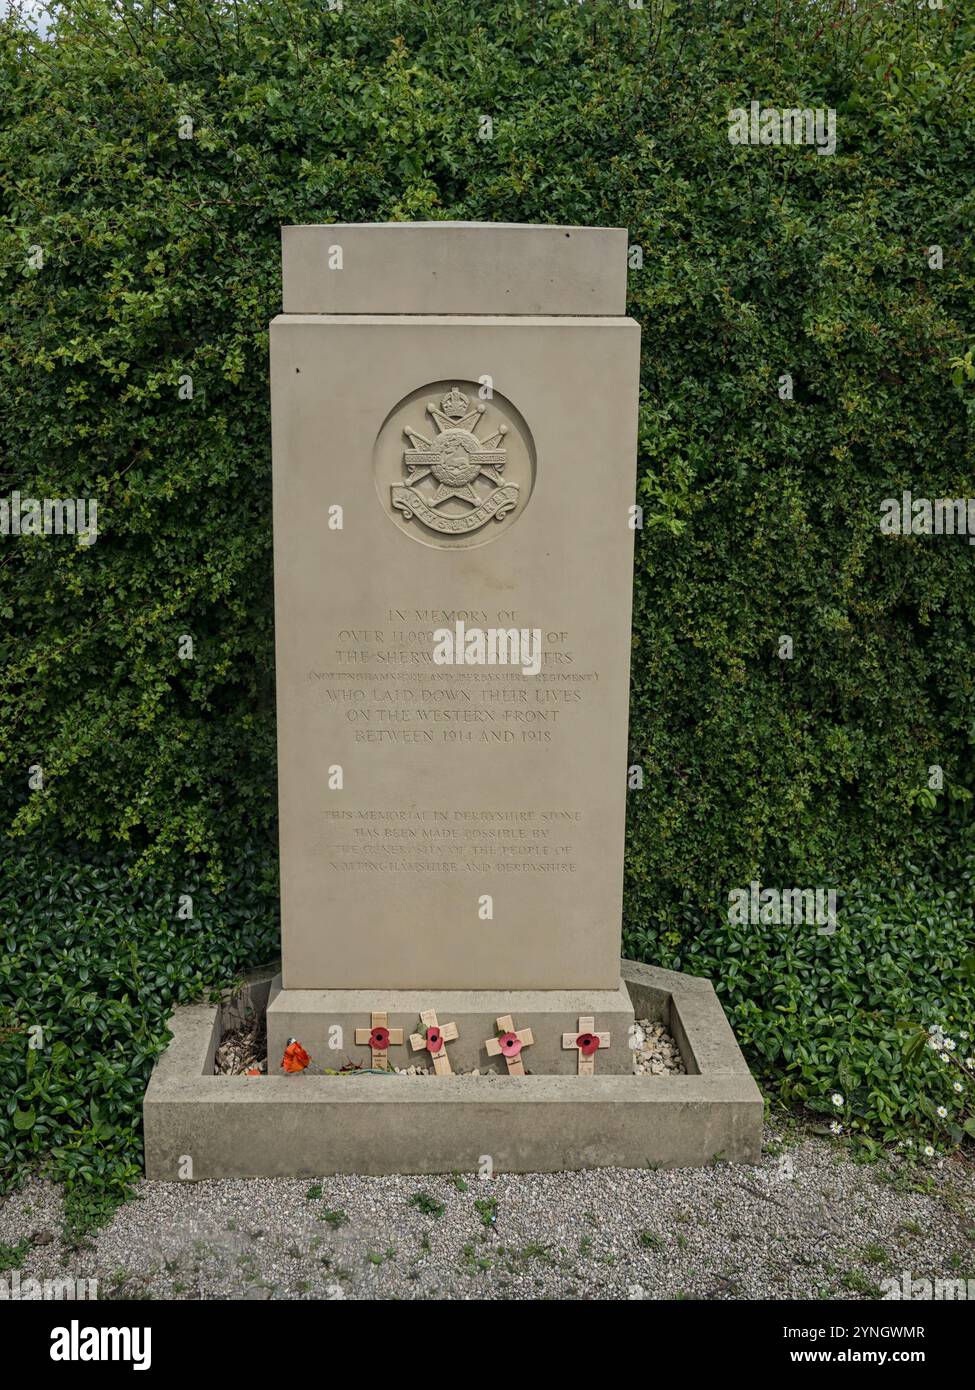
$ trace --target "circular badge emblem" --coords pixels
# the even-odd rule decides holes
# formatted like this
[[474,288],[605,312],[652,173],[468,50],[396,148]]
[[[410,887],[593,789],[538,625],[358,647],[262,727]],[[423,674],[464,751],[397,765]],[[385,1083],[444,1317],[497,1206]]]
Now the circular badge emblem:
[[391,520],[411,538],[433,547],[462,548],[479,546],[497,538],[520,516],[531,496],[535,474],[535,448],[526,423],[510,401],[495,392],[482,400],[483,388],[474,383],[456,380],[436,382],[412,392],[391,411],[380,431],[375,448],[375,480],[380,501]]

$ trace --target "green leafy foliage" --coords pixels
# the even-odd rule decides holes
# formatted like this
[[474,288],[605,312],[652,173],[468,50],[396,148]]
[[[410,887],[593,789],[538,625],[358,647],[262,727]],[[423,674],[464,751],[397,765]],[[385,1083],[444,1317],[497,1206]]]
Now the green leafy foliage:
[[[952,1092],[960,1069],[943,1065],[940,1054],[925,1046],[925,1029],[935,1024],[954,1037],[959,1053],[975,1054],[975,996],[966,955],[973,941],[972,903],[975,854],[954,865],[939,879],[908,863],[903,874],[869,886],[853,883],[839,900],[837,930],[821,934],[815,926],[731,925],[722,911],[688,923],[689,946],[681,968],[711,977],[750,1064],[767,1089],[782,1102],[841,1122],[847,1135],[893,1140],[903,1136],[942,1148],[961,1141],[959,1125],[932,1114],[932,1103],[961,1118],[972,1103],[971,1078],[963,1078],[963,1095]],[[830,1098],[837,1091],[844,1103],[837,1108]]]
[[72,845],[55,852],[32,839],[15,851],[5,846],[0,860],[0,1172],[8,1183],[29,1166],[43,1161],[65,1184],[69,1229],[81,1229],[103,1218],[142,1172],[141,1105],[152,1066],[169,1037],[166,1025],[174,1004],[195,1001],[228,984],[246,965],[273,958],[277,948],[276,881],[265,859],[242,845],[226,890],[218,896],[205,882],[180,885],[193,896],[193,918],[180,920],[172,886],[145,877],[137,886],[117,857],[87,853]]
[[409,1200],[409,1204],[425,1215],[436,1217],[442,1216],[446,1205],[425,1190],[415,1193]]

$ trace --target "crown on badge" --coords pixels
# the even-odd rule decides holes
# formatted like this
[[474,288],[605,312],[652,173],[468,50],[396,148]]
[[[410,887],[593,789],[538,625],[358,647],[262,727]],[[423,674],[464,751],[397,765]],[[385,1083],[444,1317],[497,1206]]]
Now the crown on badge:
[[457,388],[453,387],[441,400],[441,409],[444,415],[451,419],[460,419],[467,414],[469,406],[469,398]]

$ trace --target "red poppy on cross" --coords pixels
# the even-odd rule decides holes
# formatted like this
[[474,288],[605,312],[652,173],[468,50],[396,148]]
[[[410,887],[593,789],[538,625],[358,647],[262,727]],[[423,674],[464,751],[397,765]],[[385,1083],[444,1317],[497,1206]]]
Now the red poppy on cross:
[[368,1044],[372,1053],[372,1065],[375,1070],[389,1071],[388,1050],[390,1046],[402,1045],[404,1038],[403,1028],[389,1028],[387,1013],[374,1011],[371,1015],[371,1028],[355,1028],[355,1040],[357,1044]]
[[523,1047],[532,1045],[534,1041],[531,1029],[515,1031],[512,1016],[501,1016],[497,1020],[498,1037],[486,1039],[485,1048],[490,1056],[504,1055],[509,1075],[525,1075],[525,1070],[521,1054]]
[[459,1035],[456,1023],[451,1023],[440,1025],[435,1011],[430,1010],[419,1013],[420,1021],[424,1032],[411,1034],[410,1040],[413,1050],[428,1050],[433,1060],[435,1072],[439,1075],[451,1074],[452,1070],[445,1046],[447,1042],[456,1040]]
[[563,1050],[578,1049],[578,1075],[593,1075],[595,1068],[595,1053],[601,1048],[609,1047],[611,1034],[607,1032],[596,1033],[595,1028],[595,1019],[590,1016],[583,1016],[578,1019],[578,1033],[563,1033],[562,1038]]

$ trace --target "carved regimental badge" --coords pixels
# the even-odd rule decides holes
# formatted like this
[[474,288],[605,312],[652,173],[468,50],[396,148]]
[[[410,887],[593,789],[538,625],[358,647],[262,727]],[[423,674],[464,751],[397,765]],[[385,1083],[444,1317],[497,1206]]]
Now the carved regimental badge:
[[455,385],[435,404],[431,402],[426,406],[439,431],[432,440],[407,426],[403,431],[413,446],[404,451],[402,460],[407,483],[391,487],[391,504],[408,521],[415,519],[430,529],[444,534],[470,534],[492,520],[501,521],[519,503],[519,486],[502,478],[507,456],[502,444],[509,427],[503,424],[480,440],[475,432],[487,410],[483,403],[471,408],[470,399]]

